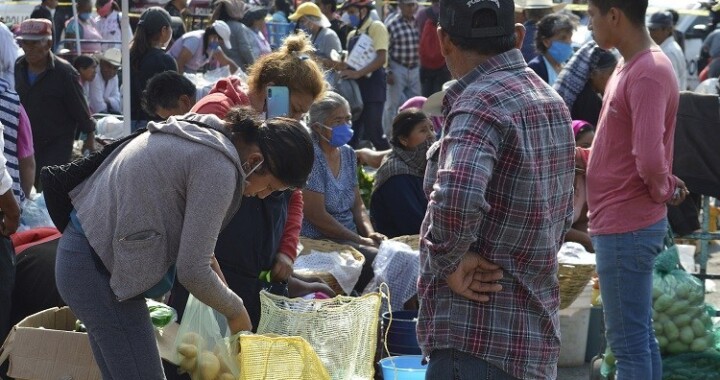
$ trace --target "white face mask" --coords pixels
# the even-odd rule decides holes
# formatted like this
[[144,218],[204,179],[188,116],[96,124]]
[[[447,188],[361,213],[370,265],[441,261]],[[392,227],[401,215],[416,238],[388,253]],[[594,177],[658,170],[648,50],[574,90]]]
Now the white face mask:
[[257,164],[244,175],[244,186],[247,187],[248,187],[250,183],[247,179],[250,175],[258,169],[264,162],[264,160],[262,160]]

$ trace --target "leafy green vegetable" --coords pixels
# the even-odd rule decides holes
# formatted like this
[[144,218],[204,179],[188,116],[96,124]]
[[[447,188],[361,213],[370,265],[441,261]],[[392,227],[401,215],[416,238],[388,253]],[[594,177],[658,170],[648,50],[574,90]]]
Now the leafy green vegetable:
[[153,326],[157,328],[162,328],[177,320],[177,313],[173,308],[162,303],[147,299],[147,304]]
[[370,207],[370,202],[373,188],[374,180],[375,180],[374,176],[366,172],[362,166],[358,165],[357,171],[359,190],[364,203],[367,209]]

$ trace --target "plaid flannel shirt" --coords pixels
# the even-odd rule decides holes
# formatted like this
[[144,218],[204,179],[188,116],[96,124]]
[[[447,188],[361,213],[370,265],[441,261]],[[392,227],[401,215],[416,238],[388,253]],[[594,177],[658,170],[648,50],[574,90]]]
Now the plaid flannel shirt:
[[[422,268],[418,284],[419,307],[418,338],[424,353],[431,356],[434,349],[457,349],[484,359],[519,379],[555,379],[560,346],[558,265],[556,256],[573,216],[574,142],[569,111],[557,93],[528,68],[519,50],[515,49],[489,59],[449,88],[443,103],[445,120],[442,139],[430,149],[425,187],[429,202],[421,233],[420,259]],[[480,304],[452,293],[445,280],[456,268],[463,255],[478,254],[502,267],[504,274],[501,292],[491,294],[489,302]]]
[[414,18],[411,20],[407,20],[399,13],[389,20],[387,27],[390,37],[389,55],[391,60],[409,68],[413,68],[419,66],[419,35]]

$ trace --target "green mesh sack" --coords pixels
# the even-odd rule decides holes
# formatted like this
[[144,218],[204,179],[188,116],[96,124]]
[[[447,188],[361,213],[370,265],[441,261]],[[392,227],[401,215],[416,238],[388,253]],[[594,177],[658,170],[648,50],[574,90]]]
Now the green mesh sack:
[[662,355],[675,355],[690,352],[702,352],[714,346],[715,340],[711,318],[707,311],[704,301],[704,289],[700,280],[683,270],[679,265],[679,257],[677,249],[672,239],[672,234],[669,230],[665,240],[666,249],[658,255],[655,262],[653,278],[653,327]]
[[668,233],[665,237],[664,242],[665,248],[658,256],[655,260],[654,268],[656,272],[663,273],[668,273],[679,268],[680,261],[679,260],[679,253],[674,241],[672,233],[669,229]]
[[663,380],[716,380],[720,379],[720,351],[713,349],[700,352],[693,352],[670,356],[663,358]]

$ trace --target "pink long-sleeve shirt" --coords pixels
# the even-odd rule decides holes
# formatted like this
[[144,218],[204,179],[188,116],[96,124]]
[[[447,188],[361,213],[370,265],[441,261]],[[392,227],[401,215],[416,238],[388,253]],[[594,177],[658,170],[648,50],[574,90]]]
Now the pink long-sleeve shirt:
[[592,235],[624,233],[641,229],[656,223],[666,216],[666,203],[672,196],[677,182],[672,174],[673,141],[679,97],[678,84],[670,61],[659,48],[655,47],[639,53],[628,62],[621,61],[608,82],[595,138],[587,169],[587,181],[590,231]]

